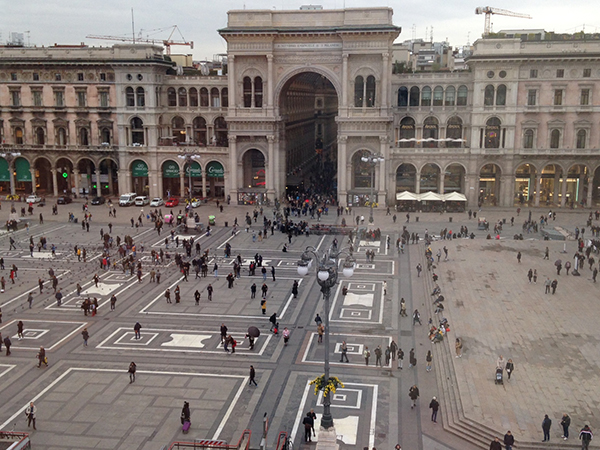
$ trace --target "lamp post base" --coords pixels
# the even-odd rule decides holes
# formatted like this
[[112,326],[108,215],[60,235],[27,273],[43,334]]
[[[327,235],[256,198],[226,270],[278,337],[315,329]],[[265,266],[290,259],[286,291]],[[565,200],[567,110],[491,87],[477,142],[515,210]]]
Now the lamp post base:
[[318,434],[318,441],[316,446],[316,450],[338,450],[339,446],[337,443],[337,437],[334,426],[327,429],[320,427]]

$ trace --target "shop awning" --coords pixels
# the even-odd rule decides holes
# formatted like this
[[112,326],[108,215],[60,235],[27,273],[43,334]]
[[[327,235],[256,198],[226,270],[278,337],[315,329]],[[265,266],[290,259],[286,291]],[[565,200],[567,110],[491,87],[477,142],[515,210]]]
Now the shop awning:
[[427,193],[419,194],[419,201],[444,201],[443,195],[437,193],[431,192],[425,192]]
[[30,162],[23,158],[18,158],[14,161],[16,173],[16,182],[31,182],[31,177],[30,166]]
[[444,195],[444,201],[454,201],[465,202],[467,201],[466,196],[460,193],[456,192],[452,192]]
[[418,194],[416,194],[408,191],[404,191],[396,194],[396,200],[403,201],[419,201]]
[[6,182],[10,181],[10,176],[8,163],[4,158],[0,158],[0,182]]

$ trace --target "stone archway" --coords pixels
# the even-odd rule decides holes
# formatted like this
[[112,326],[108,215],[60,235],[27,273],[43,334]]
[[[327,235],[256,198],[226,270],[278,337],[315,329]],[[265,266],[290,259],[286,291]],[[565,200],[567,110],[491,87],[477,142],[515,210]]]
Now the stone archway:
[[478,204],[485,205],[497,205],[501,202],[500,195],[502,170],[497,164],[489,163],[480,168],[479,175],[479,181]]
[[557,205],[561,205],[562,189],[562,184],[565,183],[563,168],[557,164],[548,164],[541,169],[540,196],[540,203],[546,206]]
[[523,163],[515,170],[515,203],[518,205],[531,204],[535,199],[537,170],[536,167],[528,163]]
[[42,195],[54,195],[52,172],[52,164],[47,158],[43,157],[39,157],[34,161],[33,166],[35,169],[35,184],[36,186],[35,191]]
[[461,193],[465,194],[465,176],[466,172],[465,168],[462,164],[456,163],[452,163],[445,167],[442,179],[443,179],[443,187],[440,193],[443,194],[454,192]]
[[93,196],[91,197],[99,196],[101,181],[98,177],[98,174],[96,170],[96,164],[90,158],[82,158],[77,162],[76,169],[73,174],[74,179],[73,182],[74,186],[83,196],[88,195]]
[[416,192],[416,184],[417,170],[414,164],[408,163],[400,164],[396,170],[396,193],[403,192],[403,191]]
[[440,168],[437,164],[433,163],[427,163],[421,168],[420,173],[420,180],[419,187],[420,185],[419,193],[430,192],[434,192],[438,193],[440,186],[440,176],[441,172]]
[[[73,192],[73,188],[75,188],[75,174],[73,170],[74,166],[73,162],[69,159],[62,157],[56,161],[55,165],[57,172],[57,186],[59,195],[67,193],[69,194]],[[76,195],[79,195],[79,192],[76,192]]]

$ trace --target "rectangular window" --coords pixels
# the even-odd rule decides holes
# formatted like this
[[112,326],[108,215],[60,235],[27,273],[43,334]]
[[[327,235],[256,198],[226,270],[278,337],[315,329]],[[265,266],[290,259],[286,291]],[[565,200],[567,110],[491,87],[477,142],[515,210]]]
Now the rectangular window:
[[43,106],[43,100],[42,91],[34,91],[32,92],[33,98],[33,105],[37,107],[39,107]]
[[11,73],[11,81],[17,81],[17,73]]
[[11,91],[11,101],[12,106],[21,106],[20,91],[16,90],[12,90],[14,91]]
[[55,76],[55,81],[61,81],[62,78],[60,73],[56,73]]
[[99,99],[100,107],[105,108],[109,107],[109,93],[107,92],[100,92],[99,95]]
[[84,74],[82,73],[78,73],[77,75],[78,81],[84,81]]
[[100,81],[106,81],[106,73],[100,73]]
[[561,89],[555,89],[554,94],[554,106],[561,106],[563,103],[563,90]]
[[55,106],[58,107],[63,107],[65,106],[64,101],[64,92],[62,91],[56,91],[54,92],[55,100]]
[[537,78],[538,76],[538,70],[536,69],[531,69],[530,72],[530,78]]
[[537,103],[537,90],[535,89],[530,89],[529,91],[528,89],[527,105],[530,106],[535,106]]
[[586,78],[590,78],[591,76],[591,69],[589,68],[585,68],[587,69],[583,69],[583,77]]
[[78,107],[85,107],[86,105],[86,92],[84,91],[78,91],[77,93],[77,97]]
[[564,78],[564,69],[557,69],[556,73],[556,77],[559,78]]
[[589,105],[589,101],[590,89],[583,89],[581,90],[580,105],[584,106],[588,106]]
[[33,81],[39,81],[40,77],[39,79],[39,73],[33,73]]

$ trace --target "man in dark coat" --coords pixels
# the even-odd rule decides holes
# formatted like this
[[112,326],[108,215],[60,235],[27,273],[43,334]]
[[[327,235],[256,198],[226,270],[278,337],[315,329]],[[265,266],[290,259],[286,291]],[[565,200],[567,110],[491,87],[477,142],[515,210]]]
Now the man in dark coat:
[[302,423],[303,423],[305,431],[305,442],[312,442],[311,435],[311,431],[314,425],[314,420],[311,416],[310,411],[304,418]]
[[544,434],[544,438],[542,442],[545,442],[550,440],[550,430],[552,422],[546,414],[542,423],[542,427]]
[[493,441],[491,443],[489,449],[492,450],[502,450],[502,446],[498,438],[499,437],[495,437]]

